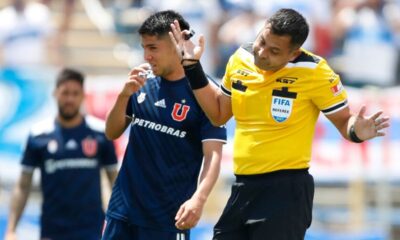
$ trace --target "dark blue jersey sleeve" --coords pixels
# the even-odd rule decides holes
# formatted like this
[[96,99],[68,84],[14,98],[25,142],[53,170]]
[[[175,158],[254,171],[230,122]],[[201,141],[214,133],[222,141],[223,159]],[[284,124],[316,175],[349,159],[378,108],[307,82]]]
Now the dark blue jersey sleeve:
[[209,120],[203,112],[201,127],[201,137],[202,141],[206,141],[213,140],[225,142],[227,138],[226,129],[225,125],[218,127],[213,126]]
[[132,99],[135,94],[133,94],[129,99],[126,110],[126,115],[128,116],[132,116],[133,112],[132,105]]
[[34,168],[39,166],[40,154],[39,150],[35,143],[35,139],[34,137],[30,135],[28,138],[23,155],[21,163],[24,166]]
[[114,165],[118,163],[114,145],[112,141],[110,141],[105,138],[102,146],[101,147],[100,161],[102,166],[105,166]]

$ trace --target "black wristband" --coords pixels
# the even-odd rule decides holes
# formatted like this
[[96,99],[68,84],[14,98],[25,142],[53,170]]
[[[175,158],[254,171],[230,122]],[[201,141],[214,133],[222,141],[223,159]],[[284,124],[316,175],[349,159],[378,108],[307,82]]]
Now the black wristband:
[[189,81],[190,85],[193,90],[196,90],[204,87],[208,85],[208,80],[204,72],[200,63],[201,62],[196,62],[196,63],[192,65],[184,66],[185,75],[186,75]]
[[356,135],[354,126],[353,124],[350,128],[349,133],[349,137],[352,142],[359,143],[361,143],[365,140],[362,140]]

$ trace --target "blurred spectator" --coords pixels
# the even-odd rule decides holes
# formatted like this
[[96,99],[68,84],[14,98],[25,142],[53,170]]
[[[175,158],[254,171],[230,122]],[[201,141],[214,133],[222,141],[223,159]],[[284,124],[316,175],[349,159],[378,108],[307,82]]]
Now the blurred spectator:
[[114,0],[113,3],[113,16],[115,23],[115,27],[117,32],[123,32],[136,33],[139,27],[142,23],[151,13],[149,9],[144,6],[144,0]]
[[330,11],[329,6],[329,1],[325,0],[271,0],[267,1],[261,0],[253,0],[255,12],[259,15],[265,18],[271,16],[273,13],[282,8],[290,8],[294,9],[302,14],[306,18],[308,23],[310,27],[310,32],[309,36],[303,46],[307,50],[315,52],[317,44],[321,44],[317,38],[316,40],[317,35],[315,31],[317,26],[321,27],[320,26],[324,24],[328,24],[329,15]]
[[388,5],[384,0],[360,0],[362,1],[335,0],[333,3],[334,19],[332,28],[336,48],[335,52],[338,57],[333,63],[333,67],[343,74],[343,80],[345,84],[357,87],[361,87],[367,85],[372,85],[384,87],[396,85],[396,69],[398,58],[398,51],[399,47],[396,41],[396,34],[394,26],[399,23],[399,17],[394,17],[393,11],[398,11],[398,5],[394,4]]
[[144,0],[144,4],[152,9],[157,10],[155,11],[173,9],[181,14],[189,23],[191,27],[196,33],[194,38],[197,43],[197,39],[202,33],[206,39],[210,39],[204,53],[203,58],[205,59],[202,63],[203,67],[207,73],[214,73],[215,65],[212,60],[213,52],[216,51],[216,43],[214,42],[217,38],[211,37],[216,29],[215,24],[218,24],[221,13],[221,9],[218,4],[217,0],[173,0],[175,1],[167,0]]
[[238,0],[218,0],[223,13],[220,19],[220,23],[219,27],[215,32],[217,40],[217,51],[213,51],[214,55],[213,57],[216,61],[216,65],[215,74],[218,78],[222,78],[225,72],[225,67],[230,57],[233,53],[241,44],[252,41],[257,34],[257,29],[261,29],[260,28],[257,22],[263,19],[256,15],[253,4],[253,1]]
[[6,7],[0,11],[0,25],[0,57],[2,65],[9,68],[19,68],[40,66],[44,64],[54,63],[58,62],[58,53],[54,44],[54,41],[49,10],[45,5],[27,0],[11,0],[10,6]]
[[268,1],[258,0],[218,0],[219,3],[224,13],[221,19],[221,25],[218,31],[218,49],[219,61],[216,75],[221,78],[225,71],[225,66],[230,55],[232,55],[239,45],[251,41],[255,38],[259,30],[263,26],[266,16],[268,17],[274,12],[281,8],[292,8],[297,10],[303,14],[308,19],[310,27],[310,36],[306,41],[303,47],[308,50],[312,51],[322,56],[326,56],[330,54],[332,47],[331,38],[329,29],[330,17],[329,1],[323,0],[272,0]]
[[[60,33],[62,34],[69,30],[73,12],[74,12],[75,4],[76,1],[74,0],[63,0],[63,3],[64,5],[62,10],[63,14],[58,28]],[[41,0],[44,5],[50,6],[51,0]]]

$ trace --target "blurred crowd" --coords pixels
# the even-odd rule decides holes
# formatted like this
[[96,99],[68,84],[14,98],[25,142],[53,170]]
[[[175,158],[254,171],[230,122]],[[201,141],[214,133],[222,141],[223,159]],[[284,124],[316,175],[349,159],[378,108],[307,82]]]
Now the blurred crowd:
[[[89,12],[91,7],[97,13],[102,11],[108,15],[96,15],[93,19],[99,27],[106,24],[106,19],[111,19],[113,25],[106,30],[132,38],[122,38],[129,46],[132,51],[141,49],[140,44],[135,36],[137,28],[148,15],[157,10],[173,9],[179,12],[187,19],[198,36],[202,33],[206,38],[206,52],[203,64],[207,72],[219,78],[223,76],[228,58],[238,46],[254,39],[267,17],[278,9],[283,7],[296,9],[307,18],[311,27],[311,33],[304,47],[328,59],[334,70],[340,74],[344,84],[356,87],[370,86],[387,87],[400,85],[400,61],[398,60],[400,51],[400,0],[394,0],[219,0],[176,0],[172,1],[162,0],[87,0],[84,5]],[[44,0],[9,0],[0,11],[0,21],[4,23],[0,27],[0,58],[3,66],[12,66],[49,64],[58,66],[63,65],[62,47],[72,19],[74,9],[79,1],[73,0],[56,1]],[[62,16],[57,16],[57,22],[54,19],[52,7],[57,3],[62,9]]]

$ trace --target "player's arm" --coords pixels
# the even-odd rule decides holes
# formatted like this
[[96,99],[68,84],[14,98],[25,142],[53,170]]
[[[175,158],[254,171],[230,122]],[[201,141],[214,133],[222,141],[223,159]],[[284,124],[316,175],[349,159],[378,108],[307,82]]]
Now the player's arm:
[[[197,101],[210,120],[213,125],[218,126],[224,125],[232,116],[231,102],[231,98],[223,94],[220,88],[213,84],[208,83],[205,87],[195,90],[194,88],[193,91]],[[194,77],[189,73],[188,74],[188,70],[184,70],[190,80]],[[205,78],[204,72],[202,74]],[[208,82],[207,78],[204,79]]]
[[379,111],[368,117],[364,115],[366,111],[365,105],[363,106],[357,115],[351,115],[349,107],[347,107],[336,112],[335,113],[326,115],[326,116],[335,126],[339,131],[343,137],[350,141],[355,142],[360,142],[374,138],[375,137],[382,136],[386,135],[382,130],[389,127],[389,117],[381,117],[383,112]]
[[106,173],[108,181],[109,181],[110,187],[111,189],[116,179],[118,174],[118,170],[115,168],[111,168],[113,169],[106,169]]
[[149,69],[148,65],[142,64],[132,70],[129,74],[129,79],[125,84],[122,90],[118,95],[116,101],[113,106],[107,117],[106,123],[105,133],[108,139],[114,140],[121,136],[129,124],[130,120],[126,115],[126,111],[129,100],[132,94],[136,92],[145,84],[146,78],[140,73],[145,73]]
[[31,185],[32,181],[33,171],[22,171],[19,179],[13,191],[10,203],[10,211],[8,219],[8,223],[6,233],[5,240],[16,240],[16,230],[18,222],[21,216],[26,204],[28,197],[30,193]]
[[223,142],[213,141],[203,141],[204,164],[202,170],[200,174],[199,184],[197,190],[189,200],[182,204],[175,217],[176,223],[176,227],[179,229],[189,229],[194,227],[198,222],[201,216],[203,209],[205,203],[211,191],[214,186],[219,175],[220,169],[220,164],[222,156],[222,148]]
[[126,117],[126,109],[129,101],[130,95],[127,95],[123,93],[120,93],[117,98],[116,101],[113,106],[107,117],[106,122],[105,134],[109,140],[114,140],[121,136],[129,124],[130,120]]

